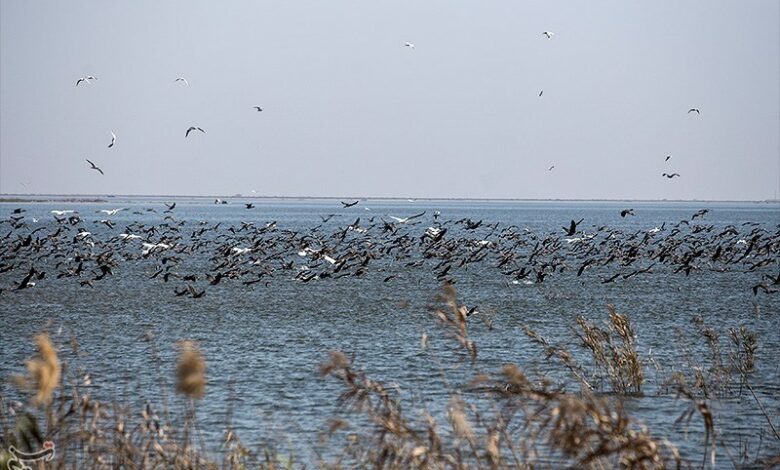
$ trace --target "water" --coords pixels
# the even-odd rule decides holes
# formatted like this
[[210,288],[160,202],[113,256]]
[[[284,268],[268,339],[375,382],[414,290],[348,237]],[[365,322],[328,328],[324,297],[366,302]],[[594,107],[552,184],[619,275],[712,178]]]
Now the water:
[[[317,368],[331,350],[342,350],[373,377],[396,384],[415,410],[443,411],[449,391],[463,385],[474,372],[465,362],[457,371],[446,370],[419,346],[423,331],[431,336],[431,349],[442,362],[453,363],[452,343],[437,328],[429,307],[442,282],[431,272],[439,260],[427,260],[421,267],[407,266],[407,261],[388,256],[371,262],[365,275],[318,279],[306,283],[291,280],[303,264],[317,264],[290,251],[284,258],[295,263],[294,271],[283,270],[275,262],[273,274],[250,286],[229,278],[212,287],[203,280],[217,243],[244,236],[226,231],[248,221],[259,227],[276,220],[278,237],[286,230],[305,232],[322,223],[320,215],[337,214],[318,230],[329,235],[361,218],[361,227],[380,222],[365,235],[378,246],[396,237],[381,233],[380,219],[426,212],[419,224],[400,226],[397,235],[408,234],[418,240],[438,209],[441,220],[471,219],[529,230],[540,239],[581,218],[586,236],[605,224],[625,238],[666,224],[658,237],[668,236],[672,225],[704,208],[711,210],[696,224],[713,225],[712,235],[733,224],[744,237],[757,223],[777,239],[780,210],[776,204],[728,203],[366,201],[346,210],[335,200],[259,200],[251,211],[236,203],[215,206],[210,200],[178,199],[172,214],[182,225],[180,245],[191,246],[190,232],[222,222],[221,228],[200,237],[215,244],[184,255],[176,272],[201,274],[197,286],[207,294],[199,299],[173,295],[186,282],[149,279],[160,264],[160,255],[140,258],[140,243],[122,246],[137,259],[121,260],[110,277],[84,288],[73,278],[56,279],[56,268],[44,259],[35,265],[48,273],[34,288],[12,291],[29,268],[25,265],[0,276],[0,343],[2,347],[0,377],[23,372],[23,361],[33,353],[32,336],[46,327],[62,343],[75,333],[82,351],[76,365],[91,375],[96,396],[127,402],[160,401],[162,376],[171,390],[177,340],[197,339],[208,363],[207,397],[198,405],[198,415],[206,436],[216,442],[230,413],[236,431],[250,448],[268,444],[295,450],[295,454],[309,460],[327,418],[337,413],[338,382],[318,376]],[[598,322],[607,318],[607,303],[631,317],[641,355],[671,369],[684,369],[689,362],[705,361],[706,347],[690,321],[698,315],[725,337],[726,329],[743,325],[758,333],[759,347],[751,384],[777,426],[780,422],[780,370],[776,358],[780,356],[780,294],[753,294],[752,286],[779,272],[777,250],[767,265],[748,273],[741,264],[719,273],[705,267],[686,276],[660,264],[647,273],[609,284],[600,280],[635,267],[595,266],[576,276],[582,258],[568,254],[566,272],[550,274],[541,284],[515,284],[496,267],[497,257],[450,270],[460,301],[479,310],[470,320],[470,336],[479,346],[479,371],[497,371],[504,363],[515,362],[528,372],[548,375],[576,390],[564,369],[547,358],[522,333],[527,324],[552,341],[568,346],[584,364],[571,329],[578,314]],[[38,237],[56,230],[52,209],[73,209],[79,213],[97,248],[79,245],[80,249],[97,251],[135,220],[148,226],[166,223],[162,201],[112,198],[103,203],[0,203],[0,220],[7,220],[15,207],[23,207],[29,227],[17,231],[20,235],[44,226]],[[645,397],[628,399],[624,405],[658,435],[668,436],[686,455],[698,460],[701,450],[700,421],[694,420],[689,433],[674,421],[689,405],[660,386],[665,373],[646,366]],[[740,442],[763,442],[763,453],[778,453],[780,444],[768,436],[768,427],[749,393],[734,393],[713,402],[721,440],[735,453]],[[498,233],[484,226],[469,232],[452,225],[448,236],[490,241],[506,248]],[[150,343],[143,338],[151,330],[163,361],[162,373],[155,371]],[[95,211],[120,207],[129,208],[110,218]],[[4,380],[1,394],[18,398],[18,392]],[[620,218],[619,211],[631,207],[637,216]],[[575,244],[563,243],[560,253],[569,254]],[[103,219],[113,220],[114,229],[96,222]],[[12,230],[7,224],[0,226],[0,237]],[[72,251],[75,230],[66,237]],[[5,251],[17,236],[3,240]],[[652,264],[639,260],[636,268]],[[721,449],[720,463],[728,462]],[[516,250],[529,251],[534,243]]]

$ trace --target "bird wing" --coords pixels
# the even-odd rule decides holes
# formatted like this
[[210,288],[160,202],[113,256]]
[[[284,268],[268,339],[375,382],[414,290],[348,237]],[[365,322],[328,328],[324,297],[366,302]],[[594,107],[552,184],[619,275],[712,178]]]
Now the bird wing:
[[420,213],[409,217],[408,216],[407,220],[410,220],[421,217],[421,216],[425,215],[426,212],[424,211]]
[[96,168],[95,164],[89,160],[88,159],[84,159],[94,168]]
[[187,131],[186,130],[185,137],[188,137],[188,135],[193,129],[194,131],[194,127],[190,127]]

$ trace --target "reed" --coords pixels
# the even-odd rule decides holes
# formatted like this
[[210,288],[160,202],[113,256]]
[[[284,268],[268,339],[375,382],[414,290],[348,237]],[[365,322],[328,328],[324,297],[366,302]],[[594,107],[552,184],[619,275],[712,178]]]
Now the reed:
[[[699,367],[699,375],[677,370],[671,386],[687,405],[677,421],[682,425],[701,427],[704,437],[697,462],[685,460],[670,438],[655,434],[623,408],[623,396],[641,393],[644,375],[630,318],[609,306],[609,320],[600,326],[580,316],[572,329],[578,345],[593,361],[588,367],[575,362],[573,354],[526,327],[526,335],[550,357],[556,358],[583,386],[576,394],[544,377],[535,377],[513,362],[493,371],[480,372],[476,344],[469,336],[467,309],[459,302],[453,286],[446,286],[432,310],[438,329],[430,330],[446,340],[442,344],[452,348],[435,359],[451,360],[450,370],[463,372],[463,360],[471,361],[473,378],[465,385],[453,386],[434,406],[409,412],[400,390],[373,378],[342,351],[332,351],[319,368],[320,379],[338,382],[340,412],[329,419],[321,437],[315,468],[440,469],[627,468],[640,469],[715,467],[717,450],[729,451],[720,439],[709,396],[701,390],[714,390],[712,383],[726,372],[744,383],[772,429],[775,449],[780,442],[773,420],[747,381],[755,367],[758,338],[745,327],[728,330],[726,344],[715,330],[699,322],[701,337],[710,353],[707,367]],[[60,359],[64,344],[56,345],[45,333],[35,337],[36,355],[26,362],[27,375],[14,380],[29,397],[29,403],[10,403],[0,395],[0,423],[2,427],[0,470],[8,466],[10,445],[27,452],[38,450],[47,439],[56,443],[57,454],[46,468],[69,469],[278,469],[307,468],[293,457],[267,447],[253,448],[241,441],[228,416],[221,442],[195,445],[199,436],[195,404],[208,399],[206,358],[194,341],[180,341],[174,377],[158,377],[163,396],[169,379],[177,384],[171,400],[181,400],[180,415],[168,408],[169,397],[160,396],[161,406],[150,402],[139,407],[95,400],[81,370]],[[752,459],[732,460],[735,465],[771,466],[778,457],[757,455]],[[606,377],[611,395],[598,394],[598,384]],[[78,350],[78,341],[69,342],[74,353]],[[427,348],[421,354],[435,354]]]

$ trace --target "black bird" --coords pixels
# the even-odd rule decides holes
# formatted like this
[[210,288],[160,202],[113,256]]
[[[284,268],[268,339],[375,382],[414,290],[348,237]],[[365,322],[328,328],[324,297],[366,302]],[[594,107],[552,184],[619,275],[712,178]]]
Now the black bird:
[[563,229],[566,233],[567,236],[571,236],[575,234],[577,230],[577,225],[581,223],[584,219],[580,219],[580,220],[576,222],[572,219],[569,228],[563,227]]
[[262,108],[258,106],[254,106],[254,110],[255,108],[258,112],[262,112],[263,110]]
[[700,110],[697,108],[692,108],[688,110],[688,113],[695,112],[698,114],[700,114]]
[[332,217],[336,215],[337,214],[327,214],[329,215],[325,216],[320,215],[320,219],[321,218],[323,223],[325,223],[329,221]]
[[540,98],[543,94],[543,90],[541,90],[539,94],[539,96]]
[[252,203],[245,203],[246,209],[251,209],[255,208],[254,204]]
[[172,211],[175,207],[176,206],[176,202],[173,202],[173,203],[169,205],[167,203],[163,203],[165,204],[167,208],[166,212]]
[[17,290],[21,290],[30,287],[35,284],[30,282],[33,277],[37,273],[35,269],[31,267],[27,275],[25,276],[17,287]]
[[194,287],[188,284],[188,289],[193,299],[194,298],[198,298],[202,297],[205,293],[205,289],[200,292],[197,292],[194,288]]
[[189,133],[195,130],[197,130],[203,133],[205,133],[205,132],[202,128],[193,126],[192,126],[190,127],[189,127],[185,134],[185,138],[188,137]]
[[346,203],[342,201],[340,201],[343,206],[343,208],[348,208],[356,205],[361,201],[357,200],[355,202],[351,203]]
[[97,171],[102,175],[104,175],[104,172],[92,162],[90,160],[86,159],[85,159],[91,166],[90,170],[91,169],[93,169]]
[[621,217],[625,217],[628,215],[634,216],[635,215],[633,211],[633,209],[625,209],[620,212]]
[[671,179],[675,177],[679,177],[681,175],[678,173],[671,173],[673,174],[662,173],[662,176],[664,176],[668,178],[669,179]]
[[669,161],[672,156],[671,155],[667,155],[665,159],[665,161]]

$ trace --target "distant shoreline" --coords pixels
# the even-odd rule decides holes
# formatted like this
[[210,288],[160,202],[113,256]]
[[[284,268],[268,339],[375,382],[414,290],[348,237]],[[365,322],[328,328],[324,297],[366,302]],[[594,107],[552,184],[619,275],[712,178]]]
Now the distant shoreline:
[[596,198],[588,199],[566,198],[505,198],[425,197],[421,198],[397,197],[345,196],[283,196],[245,195],[239,194],[227,195],[135,195],[119,194],[115,195],[79,194],[30,194],[0,193],[0,203],[31,203],[54,202],[89,203],[105,203],[117,198],[148,199],[201,199],[210,200],[215,199],[232,200],[241,199],[264,200],[345,200],[378,201],[443,201],[484,202],[622,202],[655,203],[739,203],[780,204],[780,200],[776,199],[752,200],[683,199],[618,199]]

